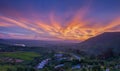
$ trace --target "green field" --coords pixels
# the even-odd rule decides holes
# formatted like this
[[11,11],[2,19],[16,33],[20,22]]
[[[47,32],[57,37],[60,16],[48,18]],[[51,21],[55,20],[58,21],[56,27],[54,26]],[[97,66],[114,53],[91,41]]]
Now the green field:
[[[24,52],[18,51],[20,52],[1,52],[0,55],[0,59],[3,59],[3,61],[0,63],[0,71],[35,71],[34,67],[31,66],[35,64],[36,65],[34,57],[35,58],[36,57],[40,57],[40,54],[33,52]],[[12,59],[10,58],[15,59],[13,58],[18,59],[20,59],[24,61],[25,62],[19,63],[15,63],[11,62],[5,63],[8,61],[9,61],[9,59]],[[4,60],[5,58],[9,58],[8,59],[8,60]],[[30,66],[27,66],[28,65]]]
[[0,65],[0,71],[35,71],[35,69],[31,67],[24,66],[18,65]]
[[34,52],[3,52],[5,53],[0,53],[0,57],[7,57],[16,58],[24,60],[33,60],[34,57],[39,57],[40,55]]

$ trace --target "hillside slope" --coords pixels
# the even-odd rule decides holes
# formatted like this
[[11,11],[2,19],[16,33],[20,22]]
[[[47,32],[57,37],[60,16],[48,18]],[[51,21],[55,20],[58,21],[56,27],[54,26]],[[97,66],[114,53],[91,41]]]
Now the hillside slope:
[[99,35],[91,38],[87,40],[76,45],[77,49],[83,50],[84,51],[90,54],[99,54],[107,50],[107,49],[111,49],[116,53],[120,53],[120,32],[106,32],[104,33]]

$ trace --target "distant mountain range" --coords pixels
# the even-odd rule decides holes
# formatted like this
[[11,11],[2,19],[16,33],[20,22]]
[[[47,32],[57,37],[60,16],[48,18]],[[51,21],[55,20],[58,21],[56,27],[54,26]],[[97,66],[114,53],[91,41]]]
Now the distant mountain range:
[[76,48],[83,51],[87,52],[89,54],[99,54],[106,51],[107,49],[111,49],[116,53],[120,53],[120,32],[106,32],[104,33],[99,35],[91,38],[80,43],[76,44]]
[[39,40],[35,40],[21,39],[0,39],[0,44],[10,45],[19,44],[23,44],[29,47],[48,47],[61,46],[61,45],[64,46],[74,44],[74,42],[66,41],[51,41]]
[[94,37],[88,39],[80,43],[76,43],[63,41],[50,41],[34,40],[25,40],[9,39],[0,39],[0,44],[10,45],[19,44],[24,44],[29,47],[50,47],[56,50],[66,50],[70,51],[67,49],[71,48],[69,49],[75,49],[86,52],[88,54],[97,55],[102,53],[109,49],[112,49],[115,53],[119,53],[120,55],[120,32],[105,32],[105,33],[98,35]]

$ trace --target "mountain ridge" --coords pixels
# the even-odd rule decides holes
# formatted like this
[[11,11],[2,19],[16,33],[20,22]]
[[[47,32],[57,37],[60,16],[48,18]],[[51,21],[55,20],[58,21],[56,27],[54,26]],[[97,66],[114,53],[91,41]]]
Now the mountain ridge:
[[114,49],[112,50],[116,53],[120,53],[119,49],[120,51],[120,32],[105,32],[105,33],[98,35],[94,37],[88,39],[80,43],[76,44],[77,49],[84,51],[89,54],[94,54],[92,55],[97,54],[99,54],[107,50],[107,49],[111,49],[109,48]]

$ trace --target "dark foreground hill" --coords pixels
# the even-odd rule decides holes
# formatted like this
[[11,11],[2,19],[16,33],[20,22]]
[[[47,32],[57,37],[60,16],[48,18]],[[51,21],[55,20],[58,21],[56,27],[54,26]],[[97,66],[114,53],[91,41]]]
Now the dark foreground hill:
[[104,33],[99,35],[91,38],[87,40],[76,45],[77,49],[84,51],[89,54],[97,55],[105,52],[109,50],[111,50],[116,54],[120,54],[120,32],[106,32]]

